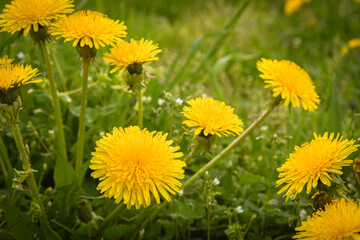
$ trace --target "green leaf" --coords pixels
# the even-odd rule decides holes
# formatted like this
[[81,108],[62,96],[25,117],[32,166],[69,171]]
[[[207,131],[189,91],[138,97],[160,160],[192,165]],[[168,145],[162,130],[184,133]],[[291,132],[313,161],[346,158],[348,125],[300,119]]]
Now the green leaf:
[[7,214],[7,226],[10,227],[10,233],[15,236],[17,240],[33,240],[35,235],[39,236],[40,234],[40,230],[36,224],[31,223],[31,214],[27,216],[26,217],[26,212],[14,207],[10,207]]
[[133,225],[115,225],[117,226],[110,227],[106,229],[103,235],[104,238],[107,239],[119,239],[127,234],[132,232],[135,231],[135,226]]
[[180,217],[187,220],[194,219],[200,219],[204,217],[205,217],[205,210],[204,206],[200,203],[197,202],[193,203],[187,201],[185,202],[180,202],[179,213],[179,217]]
[[76,181],[77,181],[77,177],[75,171],[71,165],[67,162],[62,160],[58,160],[55,166],[54,173],[55,186],[60,188],[71,184]]

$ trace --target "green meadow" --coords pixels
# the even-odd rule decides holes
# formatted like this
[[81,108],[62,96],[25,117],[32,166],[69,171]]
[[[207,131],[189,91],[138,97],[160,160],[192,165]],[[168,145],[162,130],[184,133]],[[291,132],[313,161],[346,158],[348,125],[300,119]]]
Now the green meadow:
[[[163,52],[156,55],[160,60],[144,63],[148,83],[143,92],[143,124],[148,130],[168,133],[167,138],[173,140],[172,146],[179,146],[184,160],[190,153],[195,137],[183,123],[186,119],[182,113],[189,99],[206,96],[225,102],[243,122],[244,131],[267,109],[272,97],[271,88],[266,88],[256,64],[261,58],[293,61],[308,73],[321,100],[318,108],[313,112],[280,104],[248,135],[194,182],[171,197],[170,203],[162,197],[159,205],[152,196],[150,206],[126,209],[126,205],[115,204],[114,198],[105,198],[97,188],[100,180],[92,178],[89,166],[97,141],[116,127],[124,128],[138,124],[138,96],[130,92],[125,82],[126,74],[117,72],[109,74],[113,66],[103,60],[103,54],[110,51],[111,46],[100,47],[89,70],[83,158],[80,169],[75,170],[82,87],[81,60],[71,41],[64,43],[64,38],[52,39],[48,46],[61,106],[67,152],[67,161],[61,160],[57,139],[57,127],[46,68],[41,49],[29,35],[25,37],[17,33],[0,32],[0,57],[7,55],[16,63],[27,64],[39,69],[41,82],[23,86],[19,90],[22,102],[18,125],[24,142],[28,147],[31,165],[43,206],[41,211],[35,206],[24,175],[18,173],[23,167],[13,134],[5,119],[0,116],[0,239],[208,239],[227,239],[272,240],[291,239],[296,233],[295,228],[314,214],[314,188],[309,195],[304,189],[296,199],[285,200],[284,193],[277,194],[282,187],[276,187],[279,173],[277,169],[288,159],[294,148],[312,140],[313,134],[336,133],[359,144],[360,134],[360,48],[350,48],[346,55],[340,50],[349,40],[360,37],[360,3],[350,0],[311,1],[289,16],[284,14],[284,1],[238,0],[185,0],[181,1],[159,0],[74,0],[75,11],[87,9],[100,12],[115,20],[124,21],[128,34],[125,40],[146,38],[153,40]],[[183,184],[218,155],[238,136],[217,136],[212,151],[195,154],[184,169],[185,177],[180,180]],[[360,201],[360,190],[352,163],[342,168],[341,178],[348,190],[346,198]],[[40,213],[47,215],[48,225],[40,224]],[[12,0],[1,0],[0,12]],[[353,152],[347,159],[360,158],[359,152]]]

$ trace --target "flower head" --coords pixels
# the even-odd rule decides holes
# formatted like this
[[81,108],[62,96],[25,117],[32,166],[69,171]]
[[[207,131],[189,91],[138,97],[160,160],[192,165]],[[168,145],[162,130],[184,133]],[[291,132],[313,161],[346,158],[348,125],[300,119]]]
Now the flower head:
[[0,67],[3,67],[11,64],[14,60],[13,58],[8,58],[8,56],[6,55],[2,58],[0,58]]
[[138,41],[131,38],[130,43],[125,41],[121,41],[116,44],[116,46],[110,49],[110,53],[104,53],[104,61],[108,62],[116,66],[111,72],[112,73],[120,69],[120,72],[123,72],[128,66],[142,64],[145,62],[158,60],[158,57],[154,56],[163,51],[158,48],[158,44],[153,44],[153,40],[146,40],[142,39]]
[[311,1],[312,0],[286,0],[285,4],[284,9],[285,14],[289,16],[289,15],[293,15],[292,14],[300,9],[302,5]]
[[353,49],[359,47],[360,47],[360,38],[354,38],[356,39],[352,39],[348,41],[346,45],[344,45],[341,49],[341,54],[345,55],[350,51],[348,50]]
[[242,121],[238,116],[234,114],[234,108],[231,107],[222,102],[209,97],[200,97],[195,99],[190,99],[187,103],[191,106],[184,106],[182,114],[189,119],[182,122],[189,127],[197,127],[195,134],[198,135],[201,133],[205,136],[212,135],[216,135],[220,137],[222,133],[226,136],[228,134],[234,135],[234,134],[239,134],[244,130],[240,126],[244,125]]
[[184,179],[184,172],[183,167],[186,166],[185,162],[175,159],[184,155],[180,152],[176,152],[181,148],[171,146],[173,141],[166,139],[167,135],[157,131],[150,132],[145,129],[141,130],[136,126],[132,126],[127,128],[114,128],[112,134],[107,134],[96,143],[96,151],[92,153],[93,157],[91,160],[90,168],[95,171],[90,175],[95,178],[99,178],[100,182],[97,188],[107,197],[114,197],[117,204],[123,199],[129,209],[134,204],[138,210],[141,204],[145,207],[150,205],[150,190],[154,196],[157,203],[160,203],[160,198],[158,192],[169,202],[171,198],[168,192],[174,194],[180,191],[181,184],[177,179]]
[[257,62],[257,66],[258,70],[263,73],[259,76],[266,81],[265,88],[273,87],[273,97],[281,96],[284,101],[284,106],[288,106],[290,102],[295,107],[300,107],[300,99],[302,106],[305,110],[313,111],[318,108],[320,101],[319,97],[315,91],[315,87],[310,77],[304,70],[294,63],[290,61],[284,60],[279,61],[277,60],[271,60],[262,58],[261,60]]
[[121,39],[127,35],[127,28],[124,24],[124,22],[119,23],[119,20],[115,21],[110,19],[105,15],[98,12],[88,10],[86,11],[79,11],[72,14],[68,16],[63,16],[58,20],[54,23],[53,23],[49,29],[50,34],[53,35],[58,36],[57,38],[63,37],[65,42],[74,40],[73,45],[75,48],[78,44],[81,47],[87,46],[90,48],[94,48],[99,49],[99,46],[103,46],[113,44]]
[[20,64],[15,65],[9,64],[0,67],[0,103],[6,103],[10,104],[15,100],[17,96],[17,92],[18,88],[24,85],[42,81],[40,80],[30,80],[39,75],[38,69],[34,69],[28,65],[24,66]]
[[335,200],[330,204],[325,205],[325,210],[319,210],[313,214],[311,218],[304,221],[300,227],[295,228],[297,234],[293,237],[296,239],[323,240],[332,240],[353,239],[355,240],[360,239],[360,211],[359,204],[351,200],[346,200],[342,198],[342,199]]
[[277,182],[277,187],[285,183],[286,185],[278,192],[279,194],[287,190],[286,195],[286,202],[292,194],[296,195],[301,192],[305,185],[307,194],[309,194],[312,188],[316,188],[319,182],[327,186],[331,186],[331,178],[330,174],[342,174],[341,167],[350,165],[353,161],[345,159],[351,154],[356,151],[359,145],[354,145],[355,140],[350,140],[344,139],[338,134],[334,139],[334,133],[330,134],[326,133],[322,136],[318,135],[314,133],[314,139],[309,143],[305,143],[300,147],[296,146],[294,151],[280,168],[276,169],[279,173],[279,179]]
[[18,88],[24,85],[37,82],[39,82],[42,80],[30,80],[33,78],[39,75],[38,70],[39,69],[34,69],[29,65],[24,66],[20,64],[14,65],[9,64],[9,65],[1,67],[0,70],[0,91],[4,92],[5,94],[10,89],[14,88]]
[[39,27],[49,26],[52,20],[57,18],[61,15],[73,12],[73,0],[12,0],[11,4],[6,4],[2,14],[0,14],[0,23],[1,31],[6,31],[12,34],[18,31],[23,31],[23,35],[25,36],[32,30],[38,32]]

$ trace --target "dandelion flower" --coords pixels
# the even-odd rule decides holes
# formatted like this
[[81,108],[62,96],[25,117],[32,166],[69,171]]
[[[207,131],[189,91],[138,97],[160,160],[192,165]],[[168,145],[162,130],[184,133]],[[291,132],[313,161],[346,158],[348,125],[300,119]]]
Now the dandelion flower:
[[5,31],[9,32],[13,34],[18,31],[23,31],[23,35],[27,36],[31,29],[38,33],[39,28],[42,27],[49,26],[52,20],[57,18],[63,14],[67,14],[73,12],[73,0],[13,0],[10,4],[6,4],[2,14],[0,14],[0,23],[1,31]]
[[273,87],[273,97],[281,96],[284,101],[284,106],[288,106],[291,101],[292,106],[296,107],[300,107],[300,99],[302,106],[305,110],[313,111],[318,108],[320,101],[319,97],[315,91],[315,87],[310,77],[304,70],[294,63],[290,61],[284,60],[279,61],[277,60],[271,60],[262,58],[261,61],[257,61],[257,66],[258,70],[263,73],[259,76],[266,81],[265,88]]
[[104,53],[104,61],[116,66],[111,72],[112,73],[120,69],[120,72],[123,72],[128,66],[142,64],[145,62],[158,60],[158,57],[154,56],[163,51],[158,48],[158,44],[153,44],[153,40],[146,40],[142,39],[138,41],[133,39],[130,40],[130,43],[123,41],[118,42],[115,47],[111,48],[110,53]]
[[6,55],[2,58],[0,58],[0,67],[3,67],[11,64],[14,60],[13,58],[8,58],[8,56]]
[[295,228],[297,234],[292,238],[297,239],[322,240],[343,240],[347,239],[358,240],[360,239],[360,211],[359,204],[351,200],[345,200],[344,198],[335,200],[330,204],[325,205],[325,210],[319,210],[313,214],[311,218],[302,223],[300,227]]
[[88,10],[86,11],[79,11],[72,14],[68,16],[63,16],[58,20],[54,23],[53,23],[49,29],[50,34],[56,36],[65,38],[64,42],[70,41],[74,40],[73,45],[75,47],[79,44],[80,47],[84,47],[86,45],[91,48],[95,47],[97,49],[102,46],[113,44],[121,39],[127,35],[127,28],[124,24],[124,22],[119,23],[119,19],[115,21],[110,19],[105,15],[98,12]]
[[145,207],[150,205],[150,190],[154,196],[157,203],[161,203],[158,191],[167,201],[171,200],[169,193],[174,194],[180,191],[181,184],[177,179],[184,179],[184,172],[183,167],[186,166],[185,162],[175,159],[184,155],[180,152],[176,152],[181,148],[171,146],[173,141],[166,139],[167,135],[157,131],[150,132],[145,129],[140,130],[138,126],[133,126],[126,128],[114,128],[112,134],[107,134],[96,143],[96,151],[92,153],[93,157],[91,160],[90,168],[95,171],[90,175],[95,178],[99,178],[100,182],[97,188],[106,197],[114,197],[116,203],[119,203],[122,199],[129,209],[134,204],[138,210],[141,204]]
[[356,39],[352,39],[348,41],[348,43],[341,48],[341,54],[345,55],[350,51],[348,50],[353,49],[359,47],[360,47],[360,38],[354,38]]
[[227,105],[223,102],[215,100],[209,97],[201,97],[194,99],[190,99],[187,103],[191,106],[184,106],[182,114],[189,119],[182,122],[189,127],[197,127],[195,134],[198,135],[201,133],[205,136],[211,135],[215,135],[221,137],[221,134],[227,135],[228,134],[234,135],[234,133],[239,135],[244,130],[240,126],[244,125],[242,121],[238,116],[234,114],[234,108]]
[[30,66],[28,65],[24,66],[20,64],[14,65],[9,64],[9,65],[1,67],[0,70],[0,91],[4,93],[7,93],[10,89],[17,88],[18,88],[24,85],[37,82],[39,82],[42,80],[30,80],[33,78],[39,75],[38,70],[39,69],[34,68],[34,69]]
[[307,194],[318,185],[319,181],[323,184],[329,186],[331,185],[331,178],[330,174],[342,174],[341,167],[350,165],[353,161],[345,159],[351,154],[356,151],[359,145],[354,145],[355,140],[348,140],[337,134],[336,138],[332,132],[330,135],[326,133],[322,136],[318,135],[314,132],[314,138],[310,143],[308,142],[304,144],[300,147],[296,146],[294,151],[280,168],[276,169],[279,173],[279,179],[277,182],[277,187],[283,184],[287,184],[277,193],[279,194],[287,190],[286,195],[286,202],[292,194],[296,195],[301,192],[305,185]]
[[289,15],[293,15],[292,14],[300,9],[302,5],[306,4],[307,3],[312,1],[310,0],[286,0],[285,4],[284,9],[285,14],[289,16]]

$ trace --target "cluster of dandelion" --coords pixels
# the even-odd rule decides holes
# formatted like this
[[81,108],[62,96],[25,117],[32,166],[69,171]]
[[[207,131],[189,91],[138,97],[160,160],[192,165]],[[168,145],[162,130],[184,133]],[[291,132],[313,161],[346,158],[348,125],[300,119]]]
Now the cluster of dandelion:
[[[97,143],[90,162],[91,176],[99,181],[97,189],[106,197],[115,199],[115,203],[137,208],[150,206],[152,196],[159,205],[161,195],[168,203],[172,198],[170,194],[174,195],[192,184],[224,157],[251,133],[277,105],[299,107],[312,112],[318,108],[320,99],[315,90],[315,86],[307,72],[291,61],[281,60],[262,59],[257,62],[257,66],[266,88],[272,88],[272,97],[267,108],[244,132],[243,121],[235,113],[236,109],[221,101],[208,97],[200,97],[188,100],[181,112],[186,119],[182,123],[191,129],[185,130],[194,136],[191,152],[181,161],[183,154],[178,147],[172,146],[174,140],[168,139],[168,134],[161,131],[148,131],[143,122],[142,95],[146,87],[144,69],[144,63],[158,60],[157,56],[162,50],[151,40],[124,40],[128,33],[124,22],[111,19],[101,13],[89,10],[74,12],[72,0],[15,0],[6,5],[0,17],[0,29],[11,33],[22,32],[24,36],[30,34],[34,41],[41,46],[46,65],[56,121],[58,146],[61,156],[57,161],[66,161],[68,156],[58,95],[49,59],[49,53],[46,45],[51,37],[64,38],[64,42],[73,41],[72,46],[76,48],[82,61],[82,90],[75,167],[75,171],[81,169],[83,161],[89,68],[93,62],[100,47],[111,45],[110,51],[104,54],[103,59],[113,67],[111,73],[118,72],[124,75],[128,90],[137,95],[138,113],[138,125],[114,127],[112,133],[106,133]],[[294,152],[283,166],[278,169],[279,175],[278,186],[285,184],[279,193],[287,190],[286,201],[292,195],[297,196],[305,186],[308,194],[315,187],[332,197],[344,194],[345,190],[340,178],[341,168],[353,162],[345,159],[352,153],[356,151],[359,145],[355,145],[353,140],[345,140],[338,135],[324,133],[323,137],[314,133],[315,140],[295,148]],[[39,75],[37,69],[17,64],[12,64],[13,60],[6,56],[0,60],[0,88],[1,112],[11,127],[19,150],[25,171],[32,171],[30,164],[29,153],[23,143],[17,125],[21,101],[17,94],[20,86],[41,81],[32,79]],[[239,135],[227,147],[183,183],[180,180],[185,178],[185,168],[198,151],[205,153],[214,151],[216,137]],[[354,203],[341,199],[328,206],[326,210],[313,217],[314,221],[300,227],[297,231],[304,231],[316,224],[315,219],[321,219],[327,214],[347,207],[356,208]],[[34,175],[30,174],[29,183],[33,199],[38,200],[39,196]],[[42,222],[48,225],[43,206],[40,203]],[[99,231],[115,216],[115,212],[105,219]],[[302,232],[298,237],[310,236]],[[329,189],[330,185],[335,183],[337,187]]]

